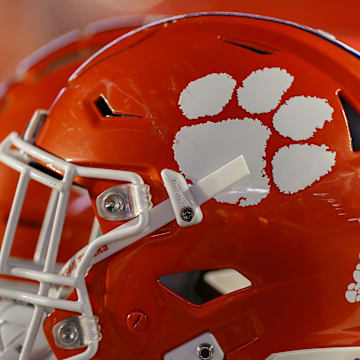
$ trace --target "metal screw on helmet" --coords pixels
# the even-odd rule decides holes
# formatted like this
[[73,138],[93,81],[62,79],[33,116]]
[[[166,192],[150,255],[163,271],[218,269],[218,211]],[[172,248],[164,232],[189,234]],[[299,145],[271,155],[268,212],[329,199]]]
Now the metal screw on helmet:
[[196,351],[199,358],[199,359],[204,360],[211,360],[214,354],[214,346],[209,344],[202,344],[198,346]]
[[148,325],[149,320],[148,319],[147,315],[140,311],[133,311],[128,314],[127,319],[127,324],[129,329],[134,332],[140,332],[145,330]]
[[195,214],[194,210],[190,207],[186,207],[182,209],[180,215],[182,220],[186,222],[191,222],[194,218]]
[[78,330],[75,324],[71,322],[70,323],[66,323],[58,329],[58,336],[61,341],[66,345],[70,345],[75,344],[78,339],[79,335]]
[[77,316],[73,316],[65,319],[54,325],[52,331],[56,346],[60,348],[67,349],[79,349],[88,345],[93,341],[100,341],[102,337],[99,331],[100,326],[99,325],[97,316],[88,316],[81,315]]
[[124,202],[120,195],[118,194],[113,194],[110,194],[104,198],[103,202],[103,206],[106,212],[110,214],[115,214],[123,210],[124,206]]

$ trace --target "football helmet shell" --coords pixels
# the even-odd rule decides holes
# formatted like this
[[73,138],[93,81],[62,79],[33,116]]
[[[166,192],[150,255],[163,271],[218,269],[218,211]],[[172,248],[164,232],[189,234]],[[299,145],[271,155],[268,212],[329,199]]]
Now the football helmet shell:
[[[27,275],[41,282],[39,294],[29,300],[37,305],[29,332],[34,332],[40,323],[44,304],[56,308],[44,322],[44,331],[57,358],[76,358],[179,359],[194,339],[217,339],[213,348],[201,342],[192,354],[208,355],[220,348],[227,359],[276,359],[277,353],[318,348],[338,354],[338,347],[353,352],[359,351],[359,323],[355,301],[346,291],[358,291],[358,284],[349,287],[359,251],[358,171],[360,162],[354,125],[360,105],[356,96],[360,82],[359,53],[326,35],[288,22],[248,15],[225,13],[211,13],[176,17],[134,31],[107,46],[84,64],[72,75],[66,88],[56,100],[33,146],[12,135],[2,146],[3,158],[11,165],[11,143],[44,165],[61,173],[67,185],[73,180],[87,189],[104,235],[74,256],[62,276],[52,275],[52,259],[41,274],[14,269],[11,273]],[[244,156],[251,175],[224,191],[202,198],[203,222],[191,227],[178,226],[168,200],[168,190],[163,184],[162,169],[181,171],[194,185],[189,190],[197,200],[204,196],[203,180],[240,155]],[[196,304],[162,284],[159,279],[169,274],[232,268],[250,280],[252,286]],[[117,200],[115,187],[131,182],[141,188],[143,180],[150,187],[154,209],[144,206],[138,216],[124,224],[123,217],[113,221],[100,215],[97,199],[102,196],[104,207],[114,209]],[[86,350],[58,345],[61,332],[79,313],[83,314],[89,340],[81,344]],[[44,283],[68,285],[76,289],[65,301],[46,297],[50,286]],[[3,246],[0,256],[1,270],[7,272],[7,245]],[[98,317],[103,341],[99,342],[94,314]],[[179,179],[174,191],[182,202]],[[24,347],[27,352],[32,338],[30,333]],[[41,180],[56,189],[49,178]],[[225,182],[226,175],[211,184]],[[41,176],[22,163],[25,170]],[[0,292],[18,298],[18,293]]]
[[[345,98],[355,109],[359,109],[359,102],[354,95],[359,85],[360,58],[357,53],[318,33],[286,23],[257,17],[220,14],[173,19],[135,32],[108,47],[81,67],[71,78],[70,85],[57,101],[37,141],[38,146],[74,163],[128,170],[135,169],[150,186],[155,205],[166,198],[160,176],[162,168],[181,169],[172,148],[181,129],[211,122],[218,124],[230,119],[258,118],[272,131],[267,143],[265,173],[273,174],[273,158],[280,148],[290,148],[293,144],[327,146],[337,157],[331,172],[303,190],[288,194],[271,179],[269,195],[257,205],[243,207],[211,200],[203,206],[204,220],[198,225],[185,230],[171,223],[118,254],[95,266],[89,275],[88,290],[101,325],[104,338],[118,338],[117,344],[100,343],[96,358],[114,357],[120,353],[126,358],[156,358],[205,331],[210,331],[218,340],[228,359],[261,359],[275,353],[289,350],[320,347],[359,345],[355,308],[345,300],[344,293],[352,274],[358,251],[358,221],[348,221],[358,217],[357,192],[359,156],[353,149],[349,128],[340,97]],[[281,135],[272,121],[276,109],[255,115],[240,105],[235,95],[218,115],[205,115],[194,120],[187,118],[179,105],[182,92],[193,81],[211,74],[227,73],[245,88],[245,80],[252,72],[268,68],[282,68],[295,79],[284,100],[300,96],[309,96],[327,100],[333,110],[331,122],[305,140],[295,141],[290,137]],[[234,268],[252,281],[250,288],[218,298],[202,306],[195,306],[162,286],[158,280],[162,275],[218,268]],[[126,324],[127,314],[136,309],[146,313],[149,320],[148,328],[140,334],[131,332]],[[103,116],[95,103],[102,94],[115,111],[129,116]],[[88,186],[93,201],[109,185],[98,183]],[[97,217],[104,232],[119,225]],[[214,162],[221,150],[215,146],[208,155]],[[93,278],[103,272],[102,288]],[[60,135],[76,126],[76,130],[65,138]],[[55,312],[47,322],[53,324],[58,322]],[[143,54],[157,54],[144,61]],[[347,210],[335,210],[334,203]],[[203,150],[199,141],[197,151]],[[249,186],[249,192],[258,190]],[[339,215],[344,211],[351,216]],[[193,166],[206,166],[199,162]]]

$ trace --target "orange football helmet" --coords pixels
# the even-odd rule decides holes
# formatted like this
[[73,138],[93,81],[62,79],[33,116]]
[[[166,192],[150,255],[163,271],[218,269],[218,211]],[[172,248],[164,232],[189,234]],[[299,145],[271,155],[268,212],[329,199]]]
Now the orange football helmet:
[[[355,359],[360,357],[360,337],[357,304],[360,300],[359,230],[360,222],[358,185],[360,164],[359,100],[356,95],[360,86],[360,54],[327,34],[291,23],[269,18],[233,13],[206,13],[171,18],[135,30],[107,46],[83,64],[70,78],[67,86],[56,99],[45,121],[31,120],[26,140],[13,133],[1,143],[0,159],[21,174],[0,255],[0,272],[38,281],[40,285],[38,294],[0,288],[0,296],[32,303],[35,307],[19,359],[28,359],[41,323],[53,353],[59,359],[143,359],[260,360]],[[50,221],[44,225],[49,234],[43,269],[14,265],[10,255],[13,235],[29,179],[37,180],[51,189],[55,199]],[[88,191],[94,212],[103,233],[80,251],[56,274],[55,265],[70,188],[80,186]],[[52,295],[52,287],[74,289],[64,297]],[[47,309],[54,309],[43,322]]]

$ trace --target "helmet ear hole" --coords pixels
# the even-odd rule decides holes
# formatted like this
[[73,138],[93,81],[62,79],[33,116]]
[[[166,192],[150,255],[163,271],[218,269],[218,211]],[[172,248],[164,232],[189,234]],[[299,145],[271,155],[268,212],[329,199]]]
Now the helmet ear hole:
[[215,270],[197,270],[161,276],[158,282],[168,289],[185,299],[197,305],[201,305],[224,295],[250,287],[252,282],[239,272],[233,269],[217,269]]

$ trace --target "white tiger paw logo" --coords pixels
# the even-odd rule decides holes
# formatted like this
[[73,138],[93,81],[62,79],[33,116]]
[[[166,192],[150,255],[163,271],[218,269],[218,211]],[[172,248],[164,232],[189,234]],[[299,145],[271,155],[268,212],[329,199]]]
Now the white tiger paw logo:
[[355,269],[353,272],[353,278],[354,282],[349,284],[347,289],[345,293],[345,297],[347,301],[351,303],[360,302],[360,263],[358,264],[357,264]]
[[[281,104],[282,97],[292,85],[294,78],[286,70],[274,67],[255,70],[237,88],[237,81],[227,73],[213,73],[190,82],[181,93],[179,100],[179,106],[184,116],[191,121],[206,116],[214,116],[220,114],[236,93],[238,105],[252,115],[242,119],[234,118],[216,122],[209,122],[183,127],[176,135],[173,147],[176,160],[182,173],[191,181],[196,182],[241,154],[243,154],[250,170],[251,175],[225,192],[217,195],[215,199],[219,202],[242,206],[257,205],[268,196],[270,191],[269,176],[265,171],[266,162],[265,158],[267,143],[272,133],[269,127],[264,125],[259,118],[252,117],[267,113],[279,107],[272,118],[273,127],[281,136],[290,138],[295,141],[306,140],[332,120],[333,109],[326,99],[301,95],[293,97]],[[335,163],[336,153],[329,150],[326,145],[304,144],[295,144],[283,146],[276,152],[271,161],[273,182],[281,192],[287,194],[294,194],[308,187],[331,171]]]

